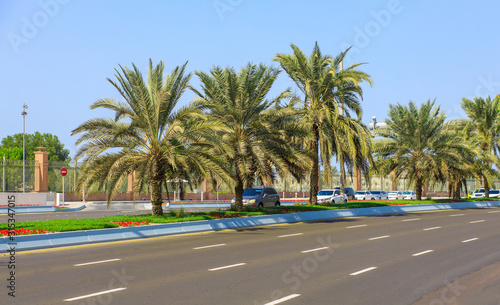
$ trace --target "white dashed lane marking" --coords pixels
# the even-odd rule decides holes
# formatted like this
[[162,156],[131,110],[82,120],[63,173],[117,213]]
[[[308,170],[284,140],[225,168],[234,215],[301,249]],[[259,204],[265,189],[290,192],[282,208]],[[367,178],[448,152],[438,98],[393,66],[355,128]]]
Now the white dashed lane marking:
[[239,263],[237,264],[236,264],[225,266],[209,269],[207,270],[210,271],[214,271],[230,268],[240,266],[246,265],[246,263]]
[[414,221],[420,220],[422,218],[414,218],[412,219],[408,219],[402,220],[403,222]]
[[450,217],[463,216],[466,214],[452,214],[454,215],[450,215]]
[[289,237],[301,235],[303,235],[303,233],[293,233],[295,234],[290,234],[278,236],[278,238]]
[[300,294],[292,294],[290,295],[277,300],[264,304],[265,305],[275,305],[286,301],[294,298],[300,296]]
[[349,228],[347,229],[351,228],[354,228],[365,227],[368,225],[356,225],[354,226],[349,226],[345,228]]
[[412,256],[418,256],[429,253],[433,252],[435,250],[425,250],[427,251],[423,251],[418,253],[413,254]]
[[192,248],[195,250],[210,248],[222,246],[224,246],[227,244],[215,244],[213,245],[203,246]]
[[105,294],[109,293],[124,290],[128,288],[123,287],[121,288],[117,288],[109,290],[99,292],[82,296],[66,299],[62,300],[65,301],[74,301],[86,298],[88,298]]
[[368,239],[370,240],[376,240],[391,237],[389,235],[386,235],[377,237],[371,238]]
[[96,264],[104,263],[109,262],[118,261],[122,260],[120,258],[117,258],[113,259],[99,261],[89,262],[86,263],[76,264],[73,266],[82,266]]
[[320,247],[322,248],[318,248],[307,250],[301,251],[301,253],[307,253],[316,251],[328,249],[330,247]]
[[462,241],[462,243],[465,243],[473,241],[478,240],[478,238],[474,238],[470,239]]
[[478,220],[476,221],[472,221],[470,222],[471,224],[476,223],[486,222],[484,221],[486,220]]
[[442,228],[439,226],[436,227],[432,227],[424,229],[422,230],[426,231],[438,229]]
[[365,269],[349,274],[353,276],[361,274],[372,270],[377,269],[377,267],[370,267]]

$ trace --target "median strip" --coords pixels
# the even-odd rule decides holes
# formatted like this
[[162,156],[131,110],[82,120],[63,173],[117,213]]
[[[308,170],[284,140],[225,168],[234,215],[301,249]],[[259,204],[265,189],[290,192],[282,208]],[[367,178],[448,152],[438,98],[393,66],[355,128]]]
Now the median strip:
[[425,251],[413,254],[412,256],[416,256],[414,257],[429,253],[433,252],[435,250],[427,250]]
[[365,269],[349,274],[353,276],[361,274],[372,270],[377,269],[377,267],[370,267]]
[[301,295],[302,294],[292,294],[288,296],[287,296],[271,302],[263,304],[266,305],[273,305],[281,303],[286,301],[297,297]]
[[128,288],[122,287],[124,288],[119,288],[103,291],[87,295],[71,298],[63,300],[64,301],[74,301],[86,298],[88,298],[105,294],[110,293],[127,289]]
[[194,250],[203,249],[215,247],[224,246],[227,244],[213,244],[215,245],[211,245],[198,247],[193,248]]
[[236,264],[220,267],[209,269],[207,270],[210,271],[214,271],[230,268],[240,266],[246,265],[246,263],[239,263],[237,264]]
[[73,266],[82,266],[96,264],[110,262],[114,261],[118,261],[122,260],[119,258],[115,258],[117,259],[113,259],[98,261],[90,262],[86,263],[76,264]]
[[462,243],[465,243],[473,241],[478,240],[478,238],[474,238],[470,239],[462,241]]
[[306,253],[322,250],[330,248],[328,247],[322,247],[320,248],[316,248],[314,249],[301,251],[301,253]]

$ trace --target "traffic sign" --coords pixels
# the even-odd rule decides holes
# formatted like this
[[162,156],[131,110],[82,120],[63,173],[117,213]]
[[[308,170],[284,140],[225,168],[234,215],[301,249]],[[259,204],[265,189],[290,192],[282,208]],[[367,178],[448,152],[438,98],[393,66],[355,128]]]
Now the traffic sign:
[[67,175],[67,169],[66,168],[62,168],[60,172],[63,177]]

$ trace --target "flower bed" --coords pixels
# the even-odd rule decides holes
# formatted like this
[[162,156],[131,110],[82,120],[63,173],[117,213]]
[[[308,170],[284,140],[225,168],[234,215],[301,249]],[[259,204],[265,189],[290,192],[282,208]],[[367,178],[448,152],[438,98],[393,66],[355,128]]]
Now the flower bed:
[[147,221],[142,222],[136,221],[130,221],[128,222],[122,221],[120,222],[112,222],[110,223],[116,224],[122,227],[129,226],[147,225],[150,223]]
[[[47,233],[43,230],[27,230],[23,228],[19,229],[17,229],[13,230],[14,231],[14,235],[23,235],[38,234],[42,234]],[[0,236],[6,236],[13,231],[11,230],[0,230]]]

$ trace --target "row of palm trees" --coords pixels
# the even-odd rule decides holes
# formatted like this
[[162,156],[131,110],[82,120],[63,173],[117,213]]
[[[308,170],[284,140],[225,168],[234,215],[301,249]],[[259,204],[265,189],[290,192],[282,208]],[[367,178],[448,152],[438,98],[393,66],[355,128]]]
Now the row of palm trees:
[[[270,185],[277,176],[292,175],[299,181],[310,175],[310,204],[316,204],[320,164],[325,170],[325,182],[329,184],[332,161],[339,162],[342,186],[348,174],[357,169],[368,178],[370,169],[375,168],[384,173],[393,173],[396,180],[404,174],[414,179],[420,196],[419,187],[431,180],[454,179],[457,188],[465,175],[481,172],[486,182],[491,180],[491,155],[481,149],[481,166],[477,165],[479,149],[471,141],[479,141],[472,124],[462,123],[448,124],[433,102],[428,102],[419,109],[412,103],[407,107],[399,105],[391,106],[387,128],[374,143],[368,129],[361,121],[362,82],[372,83],[370,76],[359,69],[361,64],[354,64],[344,69],[343,60],[348,50],[335,57],[323,55],[317,43],[309,57],[292,44],[292,54],[277,54],[274,59],[282,69],[263,65],[248,64],[240,69],[213,67],[209,72],[199,71],[193,73],[200,79],[200,88],[194,88],[189,83],[194,74],[186,72],[186,64],[177,67],[164,76],[164,62],[154,66],[151,59],[146,80],[134,63],[131,69],[125,66],[115,70],[116,81],[107,79],[119,92],[123,100],[106,98],[97,100],[91,105],[91,109],[104,108],[114,111],[114,118],[97,118],[86,121],[72,131],[72,135],[79,135],[76,145],[80,145],[76,158],[84,158],[84,165],[76,187],[107,186],[109,204],[123,182],[131,175],[135,177],[134,198],[146,184],[151,188],[152,215],[163,215],[161,189],[169,179],[182,178],[194,185],[205,179],[213,185],[222,183],[235,188],[236,208],[242,210],[242,196],[244,188],[259,183]],[[269,93],[281,70],[295,83],[296,90],[287,89],[271,99]],[[180,107],[176,106],[186,90],[192,90],[197,96],[190,104]]]
[[[198,89],[189,85],[192,74],[185,71],[187,63],[164,76],[164,62],[154,66],[150,59],[147,80],[133,63],[131,69],[123,66],[116,70],[116,81],[107,79],[119,92],[124,101],[106,98],[97,100],[91,105],[91,109],[104,108],[114,111],[114,118],[97,118],[86,121],[72,131],[72,135],[80,135],[75,144],[80,145],[76,158],[84,158],[84,164],[77,187],[107,184],[109,204],[121,184],[130,174],[135,174],[134,196],[148,183],[152,194],[153,215],[162,215],[161,188],[169,178],[181,177],[193,183],[206,179],[213,185],[218,182],[235,188],[237,210],[242,208],[243,189],[256,183],[271,184],[277,175],[292,175],[299,180],[310,174],[310,203],[316,204],[320,163],[329,171],[333,156],[349,169],[357,165],[368,173],[368,161],[371,157],[371,138],[366,126],[361,123],[360,101],[363,92],[360,85],[363,81],[371,84],[370,76],[358,69],[359,63],[343,69],[342,61],[347,51],[334,58],[328,55],[323,55],[317,43],[309,57],[292,44],[292,54],[277,54],[274,59],[294,82],[300,93],[295,95],[290,87],[273,98],[267,96],[282,69],[268,66],[249,64],[237,71],[230,67],[213,67],[209,72],[195,71],[202,87]],[[176,107],[182,95],[188,88],[197,95],[191,103],[180,108]]]
[[467,177],[476,177],[479,185],[483,185],[485,190],[485,197],[489,198],[489,189],[492,184],[492,179],[497,173],[493,166],[499,169],[500,133],[500,95],[493,99],[489,97],[485,99],[477,97],[472,100],[464,98],[461,105],[466,114],[467,118],[446,121],[445,113],[440,112],[440,107],[435,105],[435,101],[427,101],[418,108],[413,101],[408,106],[400,105],[390,105],[387,122],[387,128],[377,132],[378,138],[374,140],[373,151],[378,171],[382,174],[391,174],[394,181],[406,176],[414,183],[418,200],[422,199],[422,187],[428,183],[447,182],[449,193],[456,199],[460,198],[460,191],[467,188],[465,182]]

